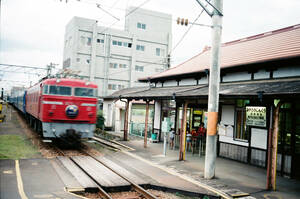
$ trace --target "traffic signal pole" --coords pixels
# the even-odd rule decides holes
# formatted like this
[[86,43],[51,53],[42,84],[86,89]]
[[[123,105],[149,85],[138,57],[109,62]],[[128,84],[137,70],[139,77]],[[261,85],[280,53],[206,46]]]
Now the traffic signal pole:
[[211,58],[211,62],[209,76],[209,85],[208,108],[208,112],[207,131],[206,148],[205,165],[204,176],[206,179],[210,179],[214,178],[215,174],[216,153],[217,137],[218,107],[219,109],[219,94],[220,72],[220,47],[221,43],[222,23],[222,16],[223,0],[213,0],[213,7],[215,8],[212,13],[212,37]]

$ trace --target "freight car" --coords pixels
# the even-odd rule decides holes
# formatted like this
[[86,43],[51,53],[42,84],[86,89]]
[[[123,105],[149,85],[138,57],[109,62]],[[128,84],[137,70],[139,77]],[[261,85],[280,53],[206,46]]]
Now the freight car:
[[[97,85],[86,81],[75,79],[61,79],[53,78],[51,79],[46,79],[27,89],[23,92],[23,96],[19,91],[19,97],[12,96],[13,100],[12,104],[16,107],[23,107],[23,111],[18,108],[20,111],[24,112],[25,117],[31,126],[46,139],[65,138],[91,138],[95,129],[97,108]],[[18,104],[20,101],[15,102],[15,99],[20,99],[23,97],[23,104]]]

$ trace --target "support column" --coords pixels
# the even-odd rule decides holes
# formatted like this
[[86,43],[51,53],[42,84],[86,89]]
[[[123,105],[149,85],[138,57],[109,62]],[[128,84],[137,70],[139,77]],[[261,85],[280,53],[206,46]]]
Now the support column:
[[272,150],[272,142],[273,126],[273,106],[271,103],[270,110],[270,121],[269,125],[268,142],[268,149],[267,154],[268,152],[267,159],[267,178],[266,189],[269,190],[271,189],[271,170],[272,162],[271,158]]
[[181,160],[185,160],[185,146],[186,140],[185,142],[186,135],[186,131],[187,115],[187,108],[188,102],[185,101],[183,104],[182,120],[181,125],[180,141],[179,158],[180,162]]
[[148,122],[149,108],[149,100],[146,100],[146,109],[145,124],[144,139],[144,148],[147,148],[147,136]]
[[210,179],[214,178],[215,174],[216,151],[217,131],[218,114],[219,98],[219,93],[220,71],[220,47],[221,43],[222,23],[222,15],[215,9],[217,9],[222,13],[223,0],[213,0],[213,4],[215,8],[213,12],[212,19],[212,26],[213,24],[212,32],[212,40],[211,57],[211,61],[209,83],[208,110],[207,132],[206,145],[205,165],[204,176],[206,179]]
[[125,106],[125,114],[124,129],[124,141],[128,141],[128,120],[129,108],[130,100],[127,100],[127,102]]
[[280,101],[275,108],[273,115],[273,130],[271,131],[271,135],[269,135],[269,145],[268,156],[267,175],[267,188],[268,190],[272,189],[274,192],[276,189],[276,181],[277,161],[277,156],[278,142],[279,122],[279,115],[280,107],[285,103],[281,101]]
[[279,123],[279,112],[280,108],[283,103],[281,102],[279,102],[276,107],[275,109],[274,116],[274,121],[272,139],[272,155],[271,159],[272,163],[271,170],[271,187],[275,192],[276,188],[276,179],[277,161],[277,151],[278,141]]
[[158,140],[160,141],[161,124],[161,114],[162,116],[161,112],[162,114],[161,106],[162,102],[161,100],[157,100],[155,101],[154,110],[154,121],[153,126],[154,130],[158,131]]

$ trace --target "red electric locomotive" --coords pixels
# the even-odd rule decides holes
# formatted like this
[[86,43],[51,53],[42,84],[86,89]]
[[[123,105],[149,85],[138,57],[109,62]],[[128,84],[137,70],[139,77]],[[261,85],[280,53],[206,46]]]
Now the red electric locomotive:
[[58,79],[55,78],[51,79],[45,79],[27,90],[26,95],[26,116],[32,126],[37,131],[41,133],[43,137],[48,139],[64,137],[67,136],[79,138],[91,138],[95,129],[97,106],[97,85],[86,81],[75,79]]

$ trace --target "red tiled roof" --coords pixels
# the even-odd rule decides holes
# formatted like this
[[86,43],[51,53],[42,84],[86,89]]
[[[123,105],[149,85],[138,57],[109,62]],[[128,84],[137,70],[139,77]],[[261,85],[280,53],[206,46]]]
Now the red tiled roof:
[[[300,56],[300,24],[296,25],[273,31],[229,42],[222,44],[221,49],[221,68],[224,68],[262,62],[269,61],[273,60],[293,57]],[[156,74],[150,77],[150,79],[154,79],[172,76],[204,71],[205,69],[209,69],[210,65],[210,48],[206,48],[204,51],[183,63],[175,67],[169,69],[161,73]]]

